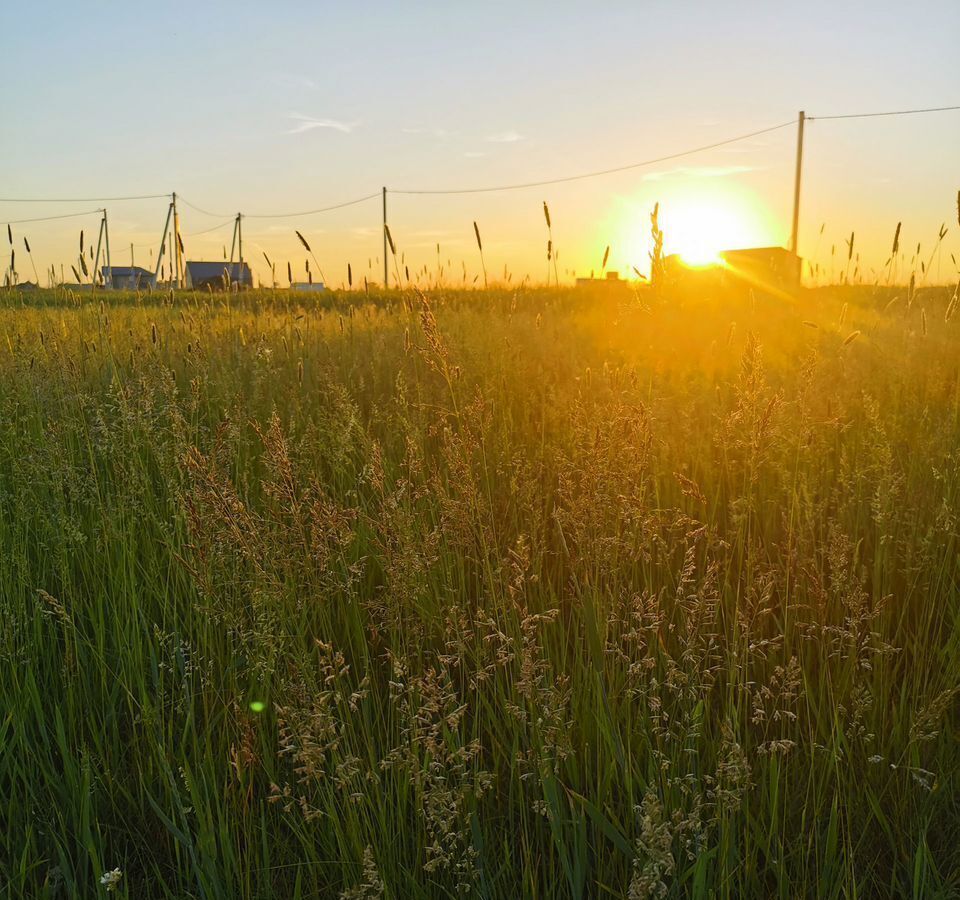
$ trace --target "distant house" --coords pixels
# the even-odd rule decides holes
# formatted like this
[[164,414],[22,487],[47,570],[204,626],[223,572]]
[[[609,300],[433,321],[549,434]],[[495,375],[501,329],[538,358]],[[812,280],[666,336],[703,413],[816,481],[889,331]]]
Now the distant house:
[[323,292],[327,290],[323,282],[295,282],[290,285],[290,291],[303,292]]
[[224,262],[189,261],[185,263],[187,289],[200,290],[210,289],[217,290],[224,290],[237,283],[240,287],[253,287],[253,281],[251,269],[246,262]]
[[142,290],[156,286],[156,279],[154,273],[140,267],[132,266],[114,266],[110,267],[104,266],[101,271],[104,286],[119,290]]
[[679,254],[671,254],[664,258],[663,273],[669,283],[691,286],[718,288],[746,285],[761,290],[789,290],[800,286],[801,258],[783,247],[762,247],[721,251],[716,261],[704,265],[690,264]]
[[619,273],[616,271],[610,271],[605,273],[605,278],[594,278],[592,273],[590,277],[578,277],[575,282],[577,287],[585,287],[609,285],[617,284],[618,285],[622,284],[619,278]]

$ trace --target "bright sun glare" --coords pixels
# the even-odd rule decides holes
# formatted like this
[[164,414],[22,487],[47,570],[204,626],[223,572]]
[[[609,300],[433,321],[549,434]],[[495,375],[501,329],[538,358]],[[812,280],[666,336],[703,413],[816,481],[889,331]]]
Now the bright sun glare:
[[752,230],[742,216],[733,207],[713,203],[692,201],[664,214],[665,244],[669,252],[679,253],[683,260],[692,266],[703,266],[719,262],[721,251],[751,243]]
[[[664,254],[677,254],[690,266],[704,266],[719,263],[721,251],[777,243],[774,234],[776,228],[765,209],[749,193],[730,184],[720,184],[713,180],[703,180],[696,184],[660,191],[660,226],[664,234]],[[650,249],[649,226],[649,211],[654,201],[637,199],[623,209],[621,222],[633,237],[634,254],[641,259],[647,257]]]

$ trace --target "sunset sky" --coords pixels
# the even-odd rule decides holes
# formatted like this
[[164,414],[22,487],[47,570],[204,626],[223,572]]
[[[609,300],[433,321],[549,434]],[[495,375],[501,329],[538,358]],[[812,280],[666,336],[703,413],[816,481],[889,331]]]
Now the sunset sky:
[[[485,4],[185,3],[22,3],[4,15],[3,114],[0,118],[0,193],[4,197],[72,198],[176,192],[214,217],[182,205],[181,225],[188,258],[220,259],[231,226],[207,232],[239,210],[245,213],[245,255],[265,281],[264,250],[285,269],[288,258],[302,278],[304,260],[293,229],[308,236],[330,284],[345,280],[348,261],[358,275],[379,279],[380,198],[331,213],[297,218],[253,218],[330,205],[388,189],[458,189],[541,180],[630,164],[785,122],[804,109],[812,116],[952,105],[960,102],[960,4],[954,0],[920,3],[647,3],[489,2]],[[561,274],[599,269],[605,245],[611,245],[609,268],[647,270],[649,209],[660,201],[668,250],[687,250],[709,231],[721,247],[784,243],[788,240],[796,134],[793,127],[668,163],[583,181],[501,193],[389,197],[391,229],[411,268],[436,261],[436,243],[459,279],[463,259],[471,279],[480,269],[471,223],[479,222],[490,275],[546,276],[544,200],[550,205]],[[950,252],[960,255],[956,209],[960,111],[916,116],[811,122],[807,126],[800,252],[829,269],[832,243],[839,257],[852,230],[866,270],[885,261],[896,222],[903,219],[902,245],[927,257],[942,222],[950,229],[934,278],[955,279]],[[0,203],[0,222],[109,206],[114,264],[129,264],[132,241],[138,263],[148,264],[167,213],[163,199],[122,203]],[[96,232],[94,216],[13,226],[16,235],[29,237],[39,270],[75,258],[78,231]],[[33,276],[20,261],[21,279]]]

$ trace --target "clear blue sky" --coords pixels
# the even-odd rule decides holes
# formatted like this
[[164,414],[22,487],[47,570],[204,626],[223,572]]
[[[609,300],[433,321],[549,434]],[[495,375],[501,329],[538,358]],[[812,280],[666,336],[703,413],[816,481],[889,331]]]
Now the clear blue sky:
[[[78,197],[175,191],[212,212],[282,212],[326,205],[388,188],[459,187],[533,180],[625,164],[785,121],[802,108],[815,115],[960,103],[960,2],[862,3],[567,2],[397,3],[168,3],[50,3],[17,4],[4,12],[3,114],[0,118],[0,195]],[[667,227],[682,235],[701,204],[736,206],[731,240],[787,240],[795,134],[785,129],[759,139],[650,169],[549,188],[465,197],[392,197],[391,226],[411,266],[441,258],[478,271],[471,222],[480,222],[490,270],[545,275],[542,200],[550,202],[561,270],[598,268],[607,243],[613,265],[645,267],[647,210],[660,199]],[[931,247],[941,221],[951,227],[947,250],[960,251],[955,205],[960,179],[960,112],[892,119],[809,123],[801,252],[828,264],[829,248],[855,230],[868,263],[883,263],[896,221],[904,220],[904,242]],[[348,260],[360,275],[380,252],[379,205],[374,201],[332,214],[300,219],[246,221],[248,257],[262,247],[276,260],[304,265],[292,229],[308,234],[331,282],[343,280]],[[130,260],[123,245],[157,243],[165,212],[164,201],[109,205],[115,263]],[[40,266],[73,258],[80,220],[16,226],[30,237]],[[189,237],[222,221],[183,207],[182,227],[189,257],[219,258],[230,229]],[[3,205],[0,221],[92,208],[98,204]]]

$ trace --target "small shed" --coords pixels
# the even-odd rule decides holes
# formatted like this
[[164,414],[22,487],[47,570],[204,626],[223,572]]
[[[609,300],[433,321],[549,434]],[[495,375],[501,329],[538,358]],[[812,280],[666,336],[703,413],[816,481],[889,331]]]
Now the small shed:
[[104,286],[119,290],[141,290],[157,286],[154,273],[140,267],[132,266],[103,266],[101,272]]
[[195,290],[202,289],[224,290],[236,284],[242,287],[253,287],[253,281],[251,269],[246,262],[228,262],[186,261],[185,265],[186,277],[186,288]]
[[323,282],[295,282],[290,285],[290,291],[301,292],[324,292],[327,290]]

